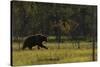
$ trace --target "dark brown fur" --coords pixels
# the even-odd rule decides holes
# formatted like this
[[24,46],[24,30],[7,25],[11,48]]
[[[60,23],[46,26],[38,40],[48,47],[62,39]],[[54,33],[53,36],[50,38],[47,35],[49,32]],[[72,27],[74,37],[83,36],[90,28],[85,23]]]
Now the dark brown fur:
[[47,42],[47,37],[43,35],[39,35],[41,34],[37,35],[33,35],[26,38],[24,42],[23,47],[22,49],[29,48],[31,51],[33,46],[38,46],[38,48],[39,50],[41,46],[41,48],[49,49],[47,47],[42,44],[44,40],[45,41]]

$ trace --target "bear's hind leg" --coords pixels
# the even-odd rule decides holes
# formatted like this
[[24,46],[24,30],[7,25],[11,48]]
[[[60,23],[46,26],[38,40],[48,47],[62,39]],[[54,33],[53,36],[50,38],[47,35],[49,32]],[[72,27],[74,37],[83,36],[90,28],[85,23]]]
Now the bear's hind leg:
[[29,49],[32,50],[32,46],[28,46]]
[[25,45],[23,45],[22,50],[23,50],[28,46]]

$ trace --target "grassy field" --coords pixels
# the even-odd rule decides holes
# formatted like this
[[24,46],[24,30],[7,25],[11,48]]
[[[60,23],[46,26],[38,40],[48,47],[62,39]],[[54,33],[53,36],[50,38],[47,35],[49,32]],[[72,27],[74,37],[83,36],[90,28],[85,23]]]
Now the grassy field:
[[[76,45],[73,44],[69,42],[64,42],[60,44],[60,48],[58,50],[57,45],[57,43],[47,43],[46,45],[49,49],[47,50],[42,48],[39,50],[35,47],[34,46],[32,50],[25,49],[27,50],[19,50],[18,45],[19,44],[15,42],[11,45],[13,45],[12,57],[13,63],[14,66],[19,65],[33,65],[48,64],[52,64],[65,63],[80,62],[87,62],[92,61],[92,50],[91,46],[92,48],[91,42],[81,42],[80,45],[81,43],[81,48],[79,49],[77,49]],[[22,46],[22,43],[21,44]]]

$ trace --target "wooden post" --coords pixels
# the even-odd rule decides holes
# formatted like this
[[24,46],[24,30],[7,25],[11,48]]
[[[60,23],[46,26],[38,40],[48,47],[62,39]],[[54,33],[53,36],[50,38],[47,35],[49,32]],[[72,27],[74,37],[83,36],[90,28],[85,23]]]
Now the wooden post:
[[[95,48],[96,44],[96,42],[97,32],[96,34],[97,30],[96,27],[97,23],[96,25],[97,21],[97,12],[95,10],[95,8],[93,8],[93,12],[92,16],[93,20],[92,29],[92,42],[93,40],[92,45],[92,60],[95,61],[96,59],[96,52],[95,54],[96,46]],[[96,9],[97,11],[97,7]]]
[[93,33],[93,38],[92,49],[92,60],[95,61],[95,40],[94,35]]

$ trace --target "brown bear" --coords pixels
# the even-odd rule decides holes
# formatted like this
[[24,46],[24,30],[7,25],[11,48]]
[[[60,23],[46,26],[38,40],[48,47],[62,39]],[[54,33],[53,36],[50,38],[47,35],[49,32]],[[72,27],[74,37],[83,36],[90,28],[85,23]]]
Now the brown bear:
[[47,37],[43,35],[39,34],[37,35],[33,35],[26,38],[23,45],[22,49],[24,50],[25,48],[29,48],[31,51],[33,46],[37,46],[39,50],[41,46],[41,48],[49,49],[47,47],[43,45],[43,41],[46,41],[47,43]]

